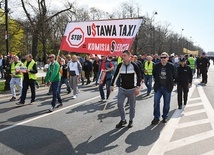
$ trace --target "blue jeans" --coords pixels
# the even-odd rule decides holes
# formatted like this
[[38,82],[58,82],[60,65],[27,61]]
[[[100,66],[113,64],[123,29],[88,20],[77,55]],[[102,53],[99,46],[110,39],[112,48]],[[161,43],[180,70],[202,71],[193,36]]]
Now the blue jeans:
[[159,86],[158,90],[156,92],[155,90],[154,97],[154,112],[153,114],[155,119],[159,119],[160,117],[160,100],[163,95],[164,102],[163,111],[163,113],[162,118],[165,119],[168,117],[169,110],[170,108],[171,92],[168,92],[167,88],[162,86]]
[[71,87],[69,82],[67,78],[61,78],[61,80],[59,86],[59,90],[58,90],[60,94],[61,92],[61,88],[62,84],[66,84],[67,88],[67,91],[70,92],[71,92]]
[[60,81],[55,81],[57,82],[52,82],[51,86],[52,86],[53,95],[51,103],[51,104],[54,108],[56,104],[56,99],[58,99],[58,102],[61,103],[62,103],[62,101],[59,91],[59,87]]
[[147,93],[151,93],[152,85],[152,75],[144,75],[144,81],[147,88]]
[[106,99],[108,99],[110,92],[111,80],[106,80],[108,81],[104,81],[103,84],[99,84],[99,88],[101,99],[105,99],[105,95],[103,90],[103,86],[106,85],[107,96]]

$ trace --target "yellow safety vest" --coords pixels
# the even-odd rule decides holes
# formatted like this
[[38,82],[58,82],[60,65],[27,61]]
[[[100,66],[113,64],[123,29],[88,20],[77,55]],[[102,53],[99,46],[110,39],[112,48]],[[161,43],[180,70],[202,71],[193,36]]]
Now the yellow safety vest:
[[148,61],[145,62],[145,67],[144,67],[146,71],[147,69],[147,72],[145,72],[145,75],[152,75],[153,67],[154,63],[151,61],[148,65]]
[[16,66],[14,61],[13,63],[12,61],[11,68],[11,72],[14,76],[15,74],[15,78],[21,78],[22,77],[22,73],[16,73],[16,68],[21,66],[23,64],[21,62],[17,62]]
[[190,65],[189,65],[191,69],[195,69],[195,59],[193,57],[189,57],[188,60]]
[[[24,63],[25,68],[26,66],[28,70],[32,70],[35,63],[34,59],[33,61],[32,59],[30,63],[28,66],[28,68],[27,65],[27,61],[24,62]],[[28,72],[29,79],[31,79],[36,80],[37,78],[35,73],[32,73]]]

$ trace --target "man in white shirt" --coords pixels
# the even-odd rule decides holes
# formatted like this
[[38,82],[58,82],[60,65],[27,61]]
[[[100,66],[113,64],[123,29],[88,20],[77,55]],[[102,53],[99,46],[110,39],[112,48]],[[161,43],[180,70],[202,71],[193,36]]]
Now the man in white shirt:
[[77,61],[77,56],[75,55],[72,56],[72,62],[71,60],[68,64],[68,69],[69,75],[68,73],[70,80],[71,87],[73,90],[73,97],[71,98],[75,99],[77,94],[77,84],[81,77],[82,67],[82,66],[78,60]]

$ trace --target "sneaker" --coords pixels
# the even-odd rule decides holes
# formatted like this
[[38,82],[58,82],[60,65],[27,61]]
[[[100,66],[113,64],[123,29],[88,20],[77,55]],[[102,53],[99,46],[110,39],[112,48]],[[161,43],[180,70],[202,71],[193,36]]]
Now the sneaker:
[[35,100],[31,100],[31,103],[35,102]]
[[182,106],[178,106],[178,109],[182,109]]
[[121,120],[116,126],[116,128],[120,128],[124,127],[125,124],[127,124],[126,120]]
[[76,95],[72,96],[72,99],[75,99],[76,97]]
[[60,108],[58,107],[63,106],[63,104],[61,103],[58,104],[57,105],[56,103],[55,108]]
[[22,103],[21,101],[15,104],[19,105],[24,105],[24,102],[23,102]]
[[134,121],[130,120],[128,125],[128,129],[129,128],[133,127],[133,122]]
[[162,120],[163,123],[167,123],[168,120],[165,118]]
[[51,107],[49,110],[49,112],[53,112],[55,108],[52,106]]
[[153,119],[151,123],[153,125],[154,125],[158,124],[160,120],[158,119]]
[[107,100],[103,99],[100,99],[102,100],[98,101],[103,103]]
[[16,97],[13,97],[9,100],[12,101],[16,100]]
[[70,94],[71,92],[72,91],[68,91],[67,94]]

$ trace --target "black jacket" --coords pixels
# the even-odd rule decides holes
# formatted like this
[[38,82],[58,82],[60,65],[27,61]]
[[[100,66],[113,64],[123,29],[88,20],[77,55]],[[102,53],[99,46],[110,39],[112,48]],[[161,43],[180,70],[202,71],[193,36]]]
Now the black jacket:
[[192,76],[193,78],[192,74],[192,71],[190,67],[186,65],[183,67],[181,65],[177,67],[177,74],[176,81],[174,81],[178,84],[185,84],[192,83]]
[[[176,69],[172,63],[168,62],[165,67],[166,67],[166,77],[167,83],[166,87],[168,91],[168,92],[172,92],[173,88],[176,78],[177,72],[176,74]],[[158,91],[157,90],[160,86],[160,76],[162,65],[161,63],[158,63],[154,65],[153,72],[154,82],[155,80],[154,87],[154,91]]]

